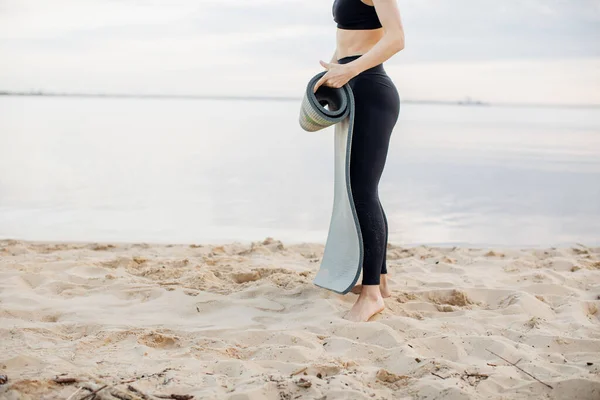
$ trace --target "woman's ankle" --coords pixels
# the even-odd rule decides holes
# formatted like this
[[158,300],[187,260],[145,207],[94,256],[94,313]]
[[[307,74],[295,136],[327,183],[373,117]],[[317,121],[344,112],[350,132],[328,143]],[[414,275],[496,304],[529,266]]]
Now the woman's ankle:
[[361,294],[362,296],[372,300],[377,300],[382,297],[379,284],[364,284],[363,282],[362,287]]

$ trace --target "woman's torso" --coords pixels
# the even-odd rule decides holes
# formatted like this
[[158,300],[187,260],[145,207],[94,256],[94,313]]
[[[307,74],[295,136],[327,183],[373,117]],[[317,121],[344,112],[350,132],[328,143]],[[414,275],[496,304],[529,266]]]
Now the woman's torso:
[[[337,37],[337,47],[336,56],[340,64],[345,64],[353,61],[367,52],[383,37],[383,30],[373,7],[365,5],[359,0],[334,0],[334,17],[338,24]],[[398,92],[393,82],[384,69],[383,64],[379,64],[364,71],[351,79],[348,83],[352,89],[356,107],[362,118],[372,119],[375,114],[377,120],[386,119],[392,127],[398,118],[400,105],[400,100]]]
[[338,26],[336,36],[336,45],[337,51],[336,55],[338,59],[349,56],[365,54],[381,39],[384,33],[371,0],[334,0],[333,9],[333,14]]

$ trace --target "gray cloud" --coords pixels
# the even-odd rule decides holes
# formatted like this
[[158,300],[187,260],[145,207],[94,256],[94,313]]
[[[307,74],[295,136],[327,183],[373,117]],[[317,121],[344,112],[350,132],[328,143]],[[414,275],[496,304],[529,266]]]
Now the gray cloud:
[[[597,2],[588,0],[546,2],[541,0],[513,0],[500,2],[475,0],[405,0],[399,2],[407,37],[407,50],[403,56],[403,62],[557,57],[588,57],[600,55],[600,8]],[[279,58],[302,57],[312,54],[311,49],[321,52],[325,44],[333,43],[322,34],[321,30],[329,29],[333,39],[334,29],[329,2],[292,1],[259,3],[178,1],[156,8],[156,13],[167,9],[173,17],[151,14],[145,18],[120,17],[97,21],[93,26],[72,24],[70,29],[59,27],[40,29],[36,35],[27,28],[28,13],[35,15],[34,9],[12,15],[23,20],[22,29],[16,28],[9,32],[4,31],[4,47],[32,47],[73,48],[94,46],[104,41],[113,39],[145,41],[186,38],[202,35],[238,34],[243,35],[296,26],[305,27],[307,33],[301,36],[280,38],[274,35],[248,45],[231,44],[231,50]],[[156,3],[135,1],[119,2],[105,0],[88,2],[96,5],[101,4],[102,11],[114,6],[116,13],[130,13],[137,10],[152,10]],[[86,8],[65,11],[68,20],[77,19]],[[9,10],[14,3],[6,1],[0,4]],[[310,34],[311,29],[317,30],[317,34]]]
[[[416,0],[399,2],[405,28],[407,47],[401,57],[395,58],[394,62],[450,61],[547,58],[568,58],[600,56],[600,8],[596,2],[584,0],[574,1],[559,1],[548,4],[544,1],[506,1],[502,2],[463,0],[448,1]],[[329,42],[312,34],[283,41],[273,38],[266,40],[262,43],[236,49],[280,58],[301,57],[322,52],[323,45]],[[333,24],[320,16],[319,26],[330,27],[333,36]],[[262,18],[254,15],[260,23],[271,18],[265,14]],[[316,15],[308,15],[307,20],[317,21]],[[285,49],[299,50],[290,55]],[[303,13],[301,18],[294,21],[301,21],[306,17]],[[321,10],[309,10],[311,14]]]
[[[293,75],[294,71],[318,69],[317,59],[329,59],[335,47],[335,27],[331,13],[332,0],[176,0],[159,2],[148,0],[0,0],[0,88],[25,89],[39,87],[63,90],[86,88],[85,84],[108,90],[133,90],[147,85],[147,80],[159,85],[158,90],[198,90],[188,81],[199,74],[236,76],[237,82],[242,82],[244,76],[255,76],[259,86],[268,76],[271,69],[286,69],[281,76]],[[406,32],[406,49],[388,62],[392,66],[420,64],[537,60],[543,63],[558,60],[600,57],[600,2],[589,0],[505,0],[501,2],[488,0],[398,0]]]

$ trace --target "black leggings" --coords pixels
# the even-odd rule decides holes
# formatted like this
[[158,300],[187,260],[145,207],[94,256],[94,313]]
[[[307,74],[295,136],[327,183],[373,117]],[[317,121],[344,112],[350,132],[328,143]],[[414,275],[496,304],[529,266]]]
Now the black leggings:
[[[364,252],[362,285],[378,285],[380,281],[380,274],[387,274],[386,253],[388,234],[388,226],[386,217],[378,196],[378,185],[385,165],[391,134],[399,116],[400,100],[395,86],[381,64],[362,72],[349,81],[355,100],[355,110],[350,165],[350,184],[363,239]],[[337,61],[341,64],[349,63],[360,56],[348,56]]]

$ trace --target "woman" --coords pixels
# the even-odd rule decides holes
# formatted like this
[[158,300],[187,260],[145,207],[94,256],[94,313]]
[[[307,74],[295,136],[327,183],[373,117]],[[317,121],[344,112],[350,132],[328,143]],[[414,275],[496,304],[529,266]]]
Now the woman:
[[383,297],[391,296],[387,284],[386,253],[388,230],[386,217],[378,197],[378,185],[386,160],[390,137],[399,114],[400,100],[394,84],[384,71],[382,63],[404,48],[404,34],[396,0],[335,0],[333,6],[334,20],[337,24],[337,46],[330,64],[320,60],[320,64],[328,71],[315,85],[314,92],[322,85],[339,88],[349,82],[355,98],[355,114],[350,163],[350,183],[363,239],[364,252],[362,285],[357,285],[352,292],[360,294],[356,302],[345,318],[354,321],[366,321],[385,308]]

